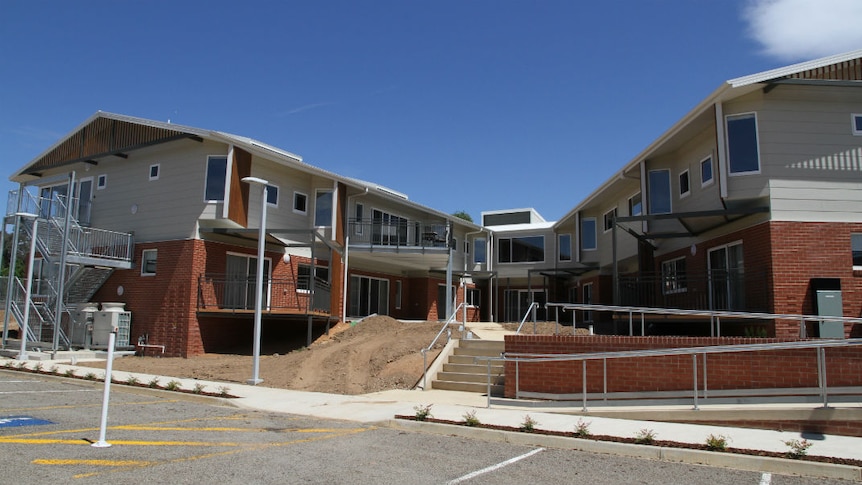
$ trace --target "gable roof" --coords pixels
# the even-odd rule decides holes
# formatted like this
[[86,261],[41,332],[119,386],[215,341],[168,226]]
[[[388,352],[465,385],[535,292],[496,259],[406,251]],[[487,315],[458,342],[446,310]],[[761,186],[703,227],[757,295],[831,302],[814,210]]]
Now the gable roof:
[[674,136],[705,111],[715,104],[744,95],[761,88],[762,84],[777,83],[795,80],[812,80],[808,82],[830,83],[845,82],[862,88],[862,49],[849,52],[795,64],[725,81],[714,91],[680,119],[611,177],[558,220],[556,226],[562,225],[576,213],[605,191],[618,180],[622,179],[652,153]]

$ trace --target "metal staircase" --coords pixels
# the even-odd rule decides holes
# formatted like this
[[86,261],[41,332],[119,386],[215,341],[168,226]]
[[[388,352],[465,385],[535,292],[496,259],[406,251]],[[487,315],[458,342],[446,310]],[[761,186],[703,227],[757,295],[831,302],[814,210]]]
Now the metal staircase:
[[[67,332],[71,320],[70,307],[88,301],[115,269],[129,269],[132,265],[133,244],[132,235],[81,226],[67,206],[65,197],[40,198],[26,190],[10,192],[5,223],[15,225],[15,239],[18,243],[12,256],[12,266],[19,257],[26,262],[25,266],[33,268],[33,276],[29,284],[29,302],[27,297],[28,283],[26,278],[11,278],[6,307],[8,312],[20,323],[28,316],[27,337],[31,347],[45,347],[49,342],[52,350],[71,347]],[[76,200],[72,199],[72,208],[77,207]]]

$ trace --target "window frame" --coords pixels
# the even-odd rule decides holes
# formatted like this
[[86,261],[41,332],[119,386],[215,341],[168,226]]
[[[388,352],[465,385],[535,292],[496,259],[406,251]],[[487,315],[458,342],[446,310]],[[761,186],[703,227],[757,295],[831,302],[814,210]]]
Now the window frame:
[[[226,155],[208,155],[207,158],[204,185],[204,202],[209,203],[223,203],[226,193],[228,158]],[[221,198],[212,198],[208,197],[210,194],[210,171],[212,167],[212,162],[217,159],[219,160],[223,159],[225,167],[223,176],[222,177],[222,185],[220,189],[221,194]]]
[[96,190],[103,190],[106,188],[107,184],[107,174],[101,174],[97,176],[96,181]]
[[[700,160],[701,187],[706,187],[714,184],[715,180],[714,163],[713,165],[712,154]],[[710,174],[708,180],[704,180],[704,165],[705,167],[708,161],[709,170]]]
[[[581,251],[596,251],[598,247],[597,217],[585,217],[581,219],[581,225],[580,229],[581,235]],[[585,238],[586,232],[584,229],[585,225],[592,222],[592,244],[590,245],[586,244],[587,242]]]
[[[851,233],[851,257],[852,267],[853,271],[862,271],[862,233]],[[858,239],[858,249],[854,249],[854,239]],[[857,255],[853,253],[859,253],[858,257],[860,264],[857,265]]]
[[[687,265],[685,256],[670,259],[662,262],[661,269],[661,280],[662,294],[665,295],[678,294],[687,292]],[[682,263],[681,268],[679,263]]]
[[364,226],[365,222],[363,221],[364,217],[364,204],[356,201],[354,208],[354,234],[358,236],[362,236],[364,232]]
[[[272,207],[277,208],[279,204],[279,186],[272,184],[266,184],[267,192],[267,198],[266,202],[268,207]],[[273,193],[274,188],[275,199],[274,203],[270,201],[271,196]]]
[[862,136],[862,114],[858,113],[852,113],[851,116],[851,124],[852,134],[855,136]]
[[[690,172],[688,168],[678,174],[678,180],[679,198],[682,199],[688,197],[691,193],[691,187]],[[685,191],[683,191],[683,180],[685,180]]]
[[[559,233],[557,239],[557,257],[559,262],[571,262],[573,258],[572,243],[572,233]],[[568,248],[568,257],[565,259],[563,259],[563,254],[561,250],[564,246]],[[562,240],[564,238],[568,239],[567,243],[564,244]]]
[[[143,249],[141,256],[141,269],[140,276],[155,276],[157,273],[158,248],[151,248],[149,249]],[[149,265],[147,264],[152,262],[154,267],[153,267],[152,271],[148,270]],[[156,256],[150,260],[147,256],[148,254],[152,254]]]
[[[498,238],[498,264],[526,264],[543,263],[546,257],[545,252],[545,235],[532,235],[530,236],[511,236]],[[534,238],[541,239],[541,259],[514,260],[515,247],[514,240],[519,240],[532,239]],[[508,260],[504,261],[501,259],[503,256],[502,245],[503,241],[508,241],[509,250],[507,256]],[[524,245],[527,246],[533,247],[530,245]]]
[[[487,245],[486,238],[474,238],[472,246],[473,248],[473,264],[487,264]],[[480,247],[482,248],[481,253],[481,261],[477,259],[479,255],[479,251],[476,249]]]
[[[160,172],[160,163],[156,163],[149,166],[148,179],[150,181],[152,181],[159,180]],[[155,174],[153,173],[155,168]]]
[[[314,227],[319,228],[327,228],[332,227],[332,219],[334,212],[333,195],[335,191],[331,188],[319,188],[315,190],[315,197],[314,204],[315,202]],[[322,194],[327,194],[329,198],[328,220],[324,221],[317,220],[325,214],[319,214],[319,202]],[[323,224],[318,224],[318,222],[326,222]]]
[[609,222],[612,220],[608,216],[613,213],[614,219],[617,217],[617,209],[615,206],[614,208],[603,213],[603,233],[610,232],[613,228],[613,223]]
[[[306,215],[308,214],[308,194],[298,191],[293,191],[293,202],[292,211],[297,214]],[[297,202],[300,197],[304,198],[304,210],[297,209]]]
[[[745,112],[725,116],[725,138],[727,154],[727,170],[729,176],[740,176],[760,174],[762,169],[760,151],[758,122],[756,112]],[[754,140],[755,155],[757,166],[756,170],[733,170],[734,163],[732,151],[730,123],[737,120],[750,119],[754,121]]]
[[[629,216],[636,216],[643,215],[643,201],[642,192],[638,191],[627,199],[629,201],[627,202],[628,206]],[[635,197],[639,197],[640,199],[639,204],[641,209],[635,214],[634,209],[632,202]]]
[[[649,188],[649,215],[658,214],[669,214],[673,212],[672,184],[671,177],[671,170],[666,168],[664,169],[657,169],[649,170],[648,174]],[[654,205],[653,196],[655,192],[654,190],[653,183],[652,174],[662,172],[666,173],[667,189],[667,202],[668,210],[666,211],[659,212],[655,210]]]
[[481,289],[477,288],[466,288],[466,303],[468,307],[476,308],[481,306]]

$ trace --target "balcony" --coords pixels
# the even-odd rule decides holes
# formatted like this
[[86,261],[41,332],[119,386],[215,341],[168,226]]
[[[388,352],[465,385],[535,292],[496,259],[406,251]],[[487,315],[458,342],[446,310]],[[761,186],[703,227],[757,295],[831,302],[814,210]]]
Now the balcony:
[[621,275],[619,279],[620,305],[629,306],[671,308],[698,310],[721,310],[751,312],[767,312],[771,310],[766,271],[762,270],[734,271],[716,270],[705,273],[677,275],[673,276],[646,272],[634,275]]
[[353,219],[349,221],[349,230],[350,242],[352,246],[366,246],[370,247],[379,246],[386,248],[433,249],[448,249],[450,239],[448,222],[429,222],[413,221],[393,216],[385,218],[361,219]]
[[[330,310],[331,283],[315,277],[312,288],[310,276],[300,276],[295,280],[291,278],[275,278],[263,279],[265,300],[262,309],[263,313],[274,315],[304,315],[329,316]],[[255,307],[256,281],[254,277],[234,276],[223,274],[205,274],[198,277],[197,302],[198,313],[233,314],[253,314]]]

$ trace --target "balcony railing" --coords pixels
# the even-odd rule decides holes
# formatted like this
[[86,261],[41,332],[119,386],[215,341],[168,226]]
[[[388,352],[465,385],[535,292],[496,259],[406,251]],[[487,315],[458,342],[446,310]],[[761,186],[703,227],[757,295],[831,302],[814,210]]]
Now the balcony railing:
[[691,273],[672,275],[657,273],[642,273],[635,275],[621,275],[619,279],[620,305],[627,306],[672,308],[695,310],[718,310],[764,312],[769,310],[769,299],[766,272],[761,270],[736,271],[714,270],[706,273]]
[[[310,286],[310,278],[300,276],[297,281],[291,278],[273,278],[264,280],[264,299],[262,310],[269,313],[291,313],[295,314],[316,313],[330,313],[331,284],[319,278],[315,278],[313,287]],[[197,307],[198,311],[228,311],[241,312],[255,310],[256,281],[254,277],[233,277],[223,274],[206,274],[198,277],[198,298]]]
[[396,217],[392,217],[388,219],[350,219],[349,224],[350,243],[358,245],[427,248],[449,248],[450,232],[446,222],[428,222],[414,221]]

